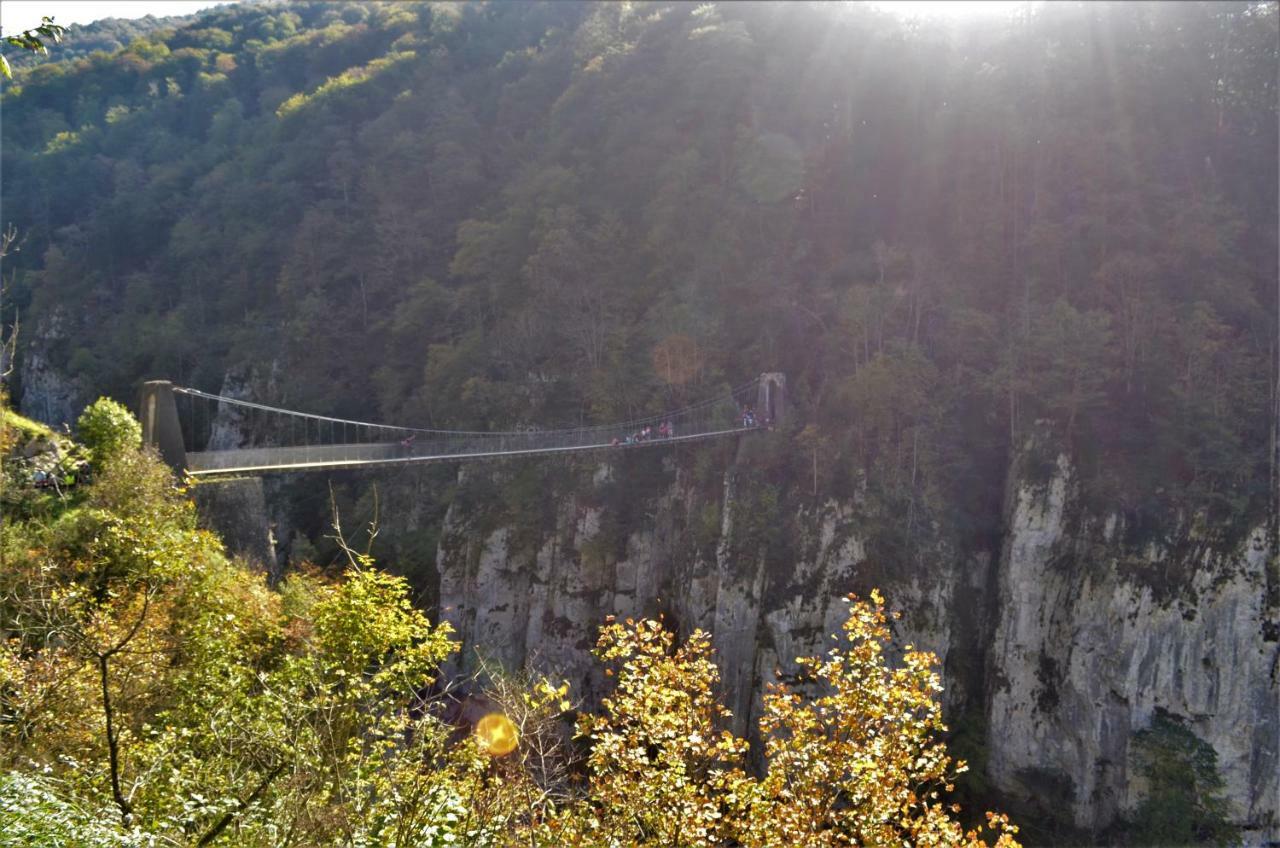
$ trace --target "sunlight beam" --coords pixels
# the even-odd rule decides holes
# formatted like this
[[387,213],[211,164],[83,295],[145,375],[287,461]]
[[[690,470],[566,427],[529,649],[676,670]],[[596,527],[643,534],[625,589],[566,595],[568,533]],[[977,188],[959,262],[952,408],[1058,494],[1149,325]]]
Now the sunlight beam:
[[876,9],[909,18],[942,18],[949,19],[1008,16],[1032,4],[1025,0],[875,0],[870,4]]

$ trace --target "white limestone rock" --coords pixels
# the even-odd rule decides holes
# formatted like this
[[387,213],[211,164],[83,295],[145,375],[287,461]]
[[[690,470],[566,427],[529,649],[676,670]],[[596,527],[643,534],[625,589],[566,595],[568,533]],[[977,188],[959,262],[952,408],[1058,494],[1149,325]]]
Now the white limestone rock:
[[1181,717],[1217,753],[1236,821],[1249,829],[1250,839],[1276,840],[1278,783],[1278,644],[1264,637],[1277,612],[1267,607],[1267,570],[1276,568],[1276,554],[1263,527],[1256,529],[1236,552],[1214,552],[1203,544],[1188,555],[1149,546],[1137,556],[1125,556],[1116,537],[1118,518],[1077,522],[1073,533],[1068,516],[1072,503],[1071,468],[1063,456],[1047,488],[1016,485],[1004,558],[999,574],[999,615],[989,659],[996,681],[989,702],[989,776],[1005,791],[1063,804],[1078,827],[1098,831],[1141,802],[1141,788],[1131,773],[1130,746],[1134,732],[1148,726],[1156,707]]

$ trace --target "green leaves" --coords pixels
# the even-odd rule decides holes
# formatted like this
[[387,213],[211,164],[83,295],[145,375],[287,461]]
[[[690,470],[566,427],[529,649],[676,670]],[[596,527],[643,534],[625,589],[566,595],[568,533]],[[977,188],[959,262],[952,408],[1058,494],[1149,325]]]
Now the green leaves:
[[[45,42],[49,41],[55,44],[60,43],[63,35],[67,31],[65,27],[55,24],[52,17],[44,16],[40,26],[25,31],[15,36],[5,36],[3,40],[7,44],[27,51],[44,55],[48,53]],[[6,79],[12,79],[10,63],[0,54],[0,71]]]
[[24,848],[53,845],[81,848],[124,848],[148,843],[150,835],[139,831],[129,834],[122,833],[110,824],[113,817],[112,810],[88,808],[69,799],[65,787],[56,779],[17,772],[2,772],[0,776],[0,848]]
[[[49,798],[48,815],[35,808],[21,828],[0,828],[5,833],[57,834],[95,846],[99,831],[114,839],[126,836],[112,827],[92,828],[72,814],[77,810],[106,808],[109,821],[125,814],[143,831],[168,840],[273,845],[282,826],[307,834],[307,844],[323,844],[336,829],[350,837],[389,815],[422,823],[415,811],[440,799],[421,779],[421,766],[443,740],[434,717],[410,713],[441,662],[454,650],[447,626],[435,627],[411,604],[406,581],[365,566],[336,581],[294,573],[279,594],[266,587],[265,577],[227,561],[216,538],[196,528],[190,503],[174,489],[169,470],[145,453],[120,449],[130,438],[112,438],[123,419],[109,402],[100,402],[81,424],[98,437],[99,453],[113,457],[89,488],[83,507],[68,510],[50,525],[5,522],[6,567],[0,574],[0,631],[7,635],[0,662],[0,771],[42,768],[51,778],[40,785]],[[0,777],[0,817],[8,784]]]
[[1154,845],[1190,844],[1224,846],[1237,844],[1239,830],[1230,824],[1232,816],[1229,801],[1223,794],[1225,784],[1217,766],[1217,755],[1212,746],[1197,737],[1179,717],[1157,707],[1149,727],[1136,732],[1133,737],[1133,763],[1146,782],[1147,791],[1132,817],[1128,841],[1135,845]]
[[[770,6],[630,7],[517,4],[499,10],[305,5],[286,10],[249,4],[175,31],[120,34],[127,49],[80,64],[49,62],[6,99],[4,205],[18,221],[43,222],[14,263],[33,325],[78,302],[50,365],[121,397],[144,372],[188,362],[209,382],[246,363],[277,358],[304,400],[448,426],[505,428],[575,411],[586,423],[662,405],[668,384],[689,388],[774,362],[789,372],[828,473],[814,474],[813,452],[778,475],[829,497],[865,483],[867,502],[914,522],[958,512],[981,533],[997,532],[1003,479],[991,469],[1043,419],[1056,434],[1099,450],[1080,476],[1122,476],[1126,504],[1177,488],[1235,511],[1258,510],[1266,496],[1268,411],[1257,406],[1274,326],[1268,257],[1274,227],[1274,17],[1248,5],[1113,6],[1095,21],[1075,7],[1052,3],[992,36],[986,60],[933,31],[836,5],[783,16]],[[1214,371],[1246,374],[1214,387],[1199,337],[1207,330],[1228,343]],[[351,317],[339,359],[311,355],[336,315]],[[1095,58],[1105,32],[1120,46],[1114,78],[1101,76]],[[674,356],[651,357],[656,341],[682,335],[697,343]],[[1195,302],[1209,303],[1224,333],[1191,315]],[[1174,364],[1196,356],[1189,383]]]
[[341,583],[323,588],[310,611],[311,643],[319,672],[331,682],[344,677],[343,685],[352,687],[354,696],[373,699],[385,698],[390,690],[409,693],[429,685],[436,666],[456,648],[448,639],[451,630],[446,623],[433,627],[422,613],[411,605],[405,579],[370,568],[350,571]]
[[126,451],[137,451],[141,446],[141,425],[125,406],[109,398],[102,397],[86,408],[77,421],[77,433],[80,439],[91,451],[96,462],[106,466]]
[[[51,525],[25,524],[6,529],[7,568],[0,574],[0,632],[12,634],[0,656],[0,823],[24,838],[97,846],[143,840],[272,847],[284,832],[306,845],[585,845],[759,846],[898,843],[977,846],[939,804],[954,767],[936,735],[943,730],[934,657],[909,648],[896,668],[884,660],[889,634],[882,598],[852,603],[842,646],[801,662],[819,694],[807,697],[778,686],[766,697],[761,724],[768,769],[760,778],[746,773],[747,742],[725,728],[731,716],[718,697],[719,675],[708,634],[697,630],[682,642],[658,620],[612,622],[602,628],[595,652],[617,684],[596,713],[579,715],[577,732],[590,743],[587,784],[576,788],[565,714],[573,705],[568,683],[490,672],[486,722],[504,729],[503,746],[445,725],[421,696],[455,648],[448,625],[433,625],[411,602],[408,584],[359,556],[342,576],[295,570],[278,590],[224,557],[215,538],[195,528],[190,510],[157,459],[125,450],[106,468],[81,506]],[[996,819],[1003,846],[1011,846],[1011,829]],[[14,792],[33,799],[20,810]]]

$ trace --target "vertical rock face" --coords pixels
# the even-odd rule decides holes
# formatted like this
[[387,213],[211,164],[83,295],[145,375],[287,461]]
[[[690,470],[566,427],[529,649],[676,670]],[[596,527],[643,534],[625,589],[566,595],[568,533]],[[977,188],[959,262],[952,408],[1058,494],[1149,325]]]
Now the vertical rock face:
[[534,547],[515,545],[509,527],[480,532],[473,518],[451,508],[446,518],[438,555],[440,616],[453,626],[463,647],[449,672],[472,673],[482,659],[494,659],[507,668],[533,667],[575,680],[579,692],[590,698],[598,694],[591,682],[600,682],[589,657],[595,628],[585,622],[598,622],[624,587],[615,586],[613,571],[618,566],[587,555],[582,551],[598,530],[599,512],[570,505],[559,511],[557,528]]
[[275,573],[275,555],[269,525],[262,478],[243,478],[202,483],[194,487],[193,494],[200,526],[218,533],[230,555],[245,559],[253,566]]
[[64,318],[56,311],[38,323],[30,343],[22,355],[20,374],[22,391],[19,406],[24,414],[56,428],[74,424],[79,411],[85,404],[85,392],[73,377],[64,376],[50,361],[46,351],[65,336]]
[[[213,409],[206,445],[192,446],[193,450],[221,450],[273,444],[273,439],[279,435],[270,431],[270,422],[264,427],[260,422],[255,429],[254,416],[247,407],[219,402]],[[226,372],[218,394],[226,398],[249,401],[276,396],[275,377],[279,363],[273,360],[258,367]],[[258,422],[265,418],[259,413]]]
[[[620,551],[598,544],[605,516],[586,491],[564,495],[554,522],[534,543],[450,508],[437,554],[442,614],[456,626],[463,644],[461,671],[474,669],[476,648],[510,667],[530,667],[568,678],[588,701],[603,694],[607,682],[589,652],[604,617],[664,614],[684,634],[697,627],[713,632],[725,693],[739,732],[751,728],[766,682],[795,679],[795,657],[823,653],[845,617],[845,594],[879,585],[892,606],[903,611],[897,639],[936,652],[947,667],[984,662],[988,692],[963,692],[965,679],[947,680],[947,698],[986,699],[989,776],[1003,791],[1068,814],[1078,827],[1100,831],[1142,800],[1130,753],[1134,732],[1147,727],[1157,707],[1178,716],[1217,753],[1235,816],[1255,841],[1277,838],[1278,626],[1267,580],[1275,581],[1276,550],[1261,527],[1233,551],[1190,542],[1170,551],[1152,545],[1137,551],[1123,542],[1119,519],[1086,515],[1077,504],[1069,463],[1062,457],[1045,485],[1013,481],[1003,554],[990,564],[960,555],[939,540],[909,563],[878,563],[868,554],[859,504],[833,501],[797,507],[789,528],[795,554],[782,565],[746,543],[734,506],[745,498],[730,468],[719,499],[709,505],[679,479],[650,505],[644,525],[630,533]],[[974,602],[989,590],[996,598],[992,621],[974,623]],[[715,513],[716,542],[708,547],[703,538],[707,507]]]
[[[455,627],[463,646],[456,671],[473,671],[477,650],[512,667],[528,666],[573,680],[576,692],[590,700],[604,693],[605,677],[589,653],[604,618],[663,614],[685,634],[698,627],[713,634],[725,697],[740,732],[752,727],[764,681],[793,678],[798,670],[795,658],[826,651],[845,618],[845,595],[868,589],[866,550],[857,535],[855,510],[833,503],[800,516],[805,542],[802,558],[782,573],[769,573],[764,552],[734,545],[735,480],[729,472],[718,504],[719,536],[717,544],[702,552],[694,538],[697,496],[679,481],[653,502],[648,525],[628,535],[621,555],[599,549],[602,511],[571,495],[558,511],[557,524],[534,546],[517,546],[508,528],[485,528],[453,508],[447,516],[437,558],[441,615]],[[903,640],[947,655],[949,631],[946,615],[954,587],[948,569],[929,577],[896,580],[888,592],[895,606],[923,610],[904,617]]]
[[927,552],[929,569],[888,574],[869,559],[865,542],[858,531],[863,521],[854,505],[831,501],[806,511],[799,522],[802,554],[787,575],[769,588],[761,613],[761,626],[755,654],[757,693],[769,681],[793,682],[798,669],[796,657],[820,655],[834,644],[848,613],[846,598],[851,591],[864,594],[871,588],[883,589],[890,608],[903,612],[903,618],[893,623],[898,644],[933,651],[944,666],[953,646],[950,614],[958,590],[956,560],[945,551]]
[[[253,434],[249,432],[249,423],[243,407],[219,403],[212,418],[207,443],[203,446],[193,446],[192,450],[197,449],[213,451],[218,450],[236,449],[251,446]],[[249,399],[253,397],[251,382],[239,374],[227,373],[218,394],[224,397],[239,399]]]
[[1178,716],[1216,751],[1235,817],[1259,841],[1277,839],[1278,711],[1277,661],[1276,609],[1268,606],[1268,569],[1275,570],[1277,554],[1265,528],[1256,528],[1236,550],[1223,551],[1192,543],[1170,552],[1152,544],[1142,551],[1130,551],[1119,541],[1118,520],[1081,516],[1074,502],[1070,467],[1063,456],[1047,486],[1014,485],[1005,554],[999,572],[999,614],[988,658],[994,683],[989,699],[989,774],[998,787],[1068,810],[1081,828],[1101,828],[1140,801],[1129,753],[1133,732],[1148,727],[1156,707]]

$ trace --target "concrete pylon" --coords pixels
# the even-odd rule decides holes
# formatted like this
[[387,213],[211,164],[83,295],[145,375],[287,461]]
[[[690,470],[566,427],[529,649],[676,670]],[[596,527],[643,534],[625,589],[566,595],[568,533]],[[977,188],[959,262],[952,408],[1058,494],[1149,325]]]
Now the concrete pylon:
[[759,419],[771,427],[778,427],[784,422],[786,414],[785,393],[786,379],[783,373],[775,372],[761,373],[758,388],[758,395],[756,407],[756,413]]
[[140,415],[144,445],[157,448],[164,461],[177,472],[182,473],[186,467],[185,447],[171,382],[156,380],[143,383],[140,394]]

